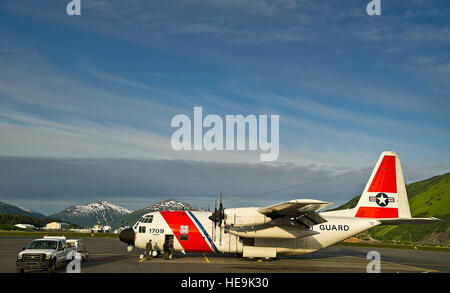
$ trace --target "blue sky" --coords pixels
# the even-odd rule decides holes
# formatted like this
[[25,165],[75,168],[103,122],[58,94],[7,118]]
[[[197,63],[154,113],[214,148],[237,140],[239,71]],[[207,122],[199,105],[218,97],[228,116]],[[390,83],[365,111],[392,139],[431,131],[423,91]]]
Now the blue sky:
[[[0,4],[0,156],[55,158],[90,158],[160,160],[189,160],[211,169],[214,164],[247,164],[241,171],[259,162],[259,152],[176,152],[171,149],[170,138],[174,130],[170,125],[171,118],[179,113],[193,116],[193,106],[202,106],[205,114],[278,114],[280,118],[280,155],[277,161],[261,168],[299,167],[298,177],[272,184],[274,190],[283,184],[302,182],[316,178],[311,166],[318,166],[324,170],[323,177],[371,167],[383,150],[398,151],[405,167],[405,177],[411,181],[449,172],[450,114],[450,35],[449,24],[450,4],[446,1],[382,1],[382,16],[370,17],[365,13],[366,0],[340,1],[285,0],[281,1],[248,0],[120,1],[82,0],[82,16],[68,17],[65,11],[66,1],[6,1]],[[175,195],[188,200],[191,195],[207,196],[209,191],[200,190],[200,184]],[[116,200],[130,208],[137,208],[149,199],[139,193],[140,200],[128,201],[116,194]],[[342,202],[355,194],[362,183],[358,183],[331,199]],[[0,197],[11,203],[13,186],[8,190],[2,190]],[[84,202],[106,197],[99,188]],[[315,186],[318,194],[326,197],[330,186]],[[168,186],[162,186],[155,193],[168,195]],[[361,174],[355,181],[365,182],[367,174]],[[239,196],[239,187],[232,194]],[[31,208],[41,208],[36,202]],[[22,191],[25,199],[29,191]],[[286,194],[287,200],[294,194]]]

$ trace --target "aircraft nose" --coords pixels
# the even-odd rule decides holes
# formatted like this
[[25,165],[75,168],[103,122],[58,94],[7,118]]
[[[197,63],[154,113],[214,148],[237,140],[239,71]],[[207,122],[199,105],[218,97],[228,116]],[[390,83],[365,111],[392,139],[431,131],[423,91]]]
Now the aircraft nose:
[[126,228],[120,232],[119,237],[120,241],[121,241],[128,244],[129,245],[134,245],[135,243],[135,234],[133,229],[131,228]]

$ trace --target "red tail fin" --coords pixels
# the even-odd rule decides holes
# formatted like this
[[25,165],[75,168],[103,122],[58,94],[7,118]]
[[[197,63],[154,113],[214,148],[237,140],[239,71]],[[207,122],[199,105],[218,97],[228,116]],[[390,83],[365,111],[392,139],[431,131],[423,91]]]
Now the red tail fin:
[[411,216],[402,171],[400,160],[398,156],[395,152],[382,152],[362,195],[355,209],[355,217],[374,218],[410,218]]

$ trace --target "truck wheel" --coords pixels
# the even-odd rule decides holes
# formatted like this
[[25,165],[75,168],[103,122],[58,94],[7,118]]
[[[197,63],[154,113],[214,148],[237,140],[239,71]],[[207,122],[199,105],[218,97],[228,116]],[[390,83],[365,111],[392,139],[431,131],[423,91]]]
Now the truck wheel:
[[16,268],[16,272],[19,273],[24,273],[24,269],[22,268]]
[[54,273],[56,269],[56,260],[52,261],[52,262],[48,268],[48,272],[50,273]]

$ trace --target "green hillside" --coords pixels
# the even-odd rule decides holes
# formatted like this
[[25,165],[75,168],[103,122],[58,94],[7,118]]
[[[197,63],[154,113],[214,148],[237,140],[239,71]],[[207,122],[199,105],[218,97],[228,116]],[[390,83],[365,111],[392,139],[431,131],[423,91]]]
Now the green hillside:
[[27,216],[39,219],[42,219],[46,217],[45,215],[29,210],[24,209],[5,203],[0,201],[0,214],[16,215],[20,215]]
[[426,217],[435,216],[444,218],[450,214],[450,173],[435,177],[422,181],[411,184],[407,186],[408,196],[410,200],[410,206],[412,215],[418,217]]
[[[410,184],[406,186],[412,217],[437,217],[446,221],[442,223],[438,223],[422,225],[379,226],[368,231],[371,237],[380,240],[389,241],[393,240],[407,242],[427,242],[432,244],[436,239],[437,243],[448,242],[448,234],[450,219],[450,172],[442,175],[437,176],[421,181]],[[360,196],[356,196],[347,203],[336,209],[346,209],[355,207],[358,201]],[[433,240],[433,236],[439,233],[444,234]]]

